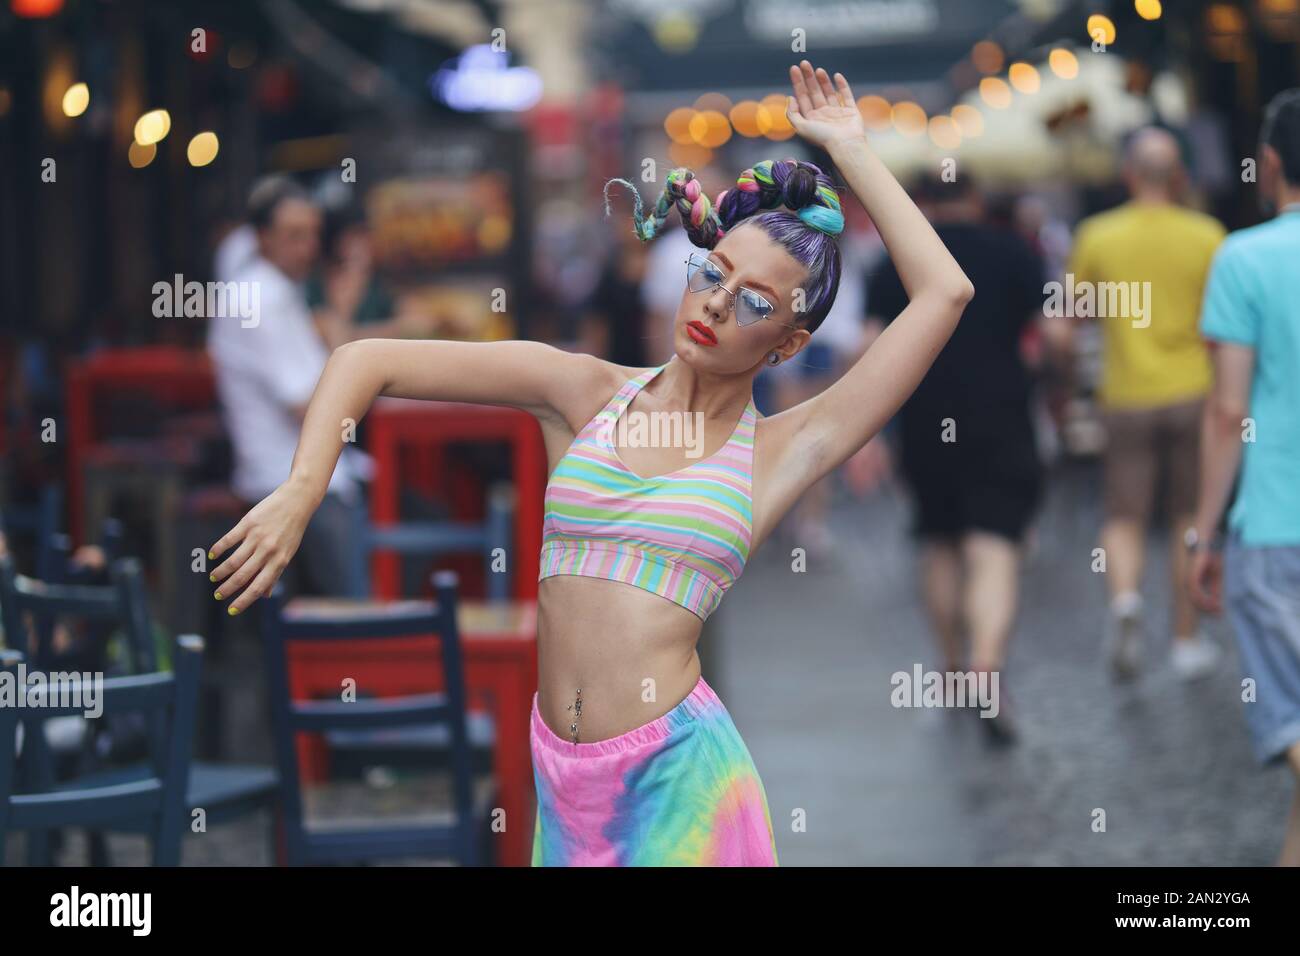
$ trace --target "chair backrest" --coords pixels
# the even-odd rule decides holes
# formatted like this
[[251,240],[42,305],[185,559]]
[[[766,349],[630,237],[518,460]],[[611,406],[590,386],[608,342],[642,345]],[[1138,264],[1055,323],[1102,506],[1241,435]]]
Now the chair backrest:
[[[24,684],[23,655],[14,650],[0,650],[0,679],[25,696],[23,707],[0,707],[0,860],[2,864],[8,830],[43,830],[66,826],[102,827],[125,826],[147,832],[151,836],[154,865],[178,865],[186,811],[189,773],[203,643],[196,635],[177,638],[171,673],[152,673],[103,680],[90,700],[91,689],[78,681],[62,684],[55,695],[52,684],[46,683],[40,693]],[[16,732],[20,719],[25,727],[24,745],[38,725],[51,718],[84,714],[91,705],[99,717],[139,711],[161,720],[167,730],[166,744],[153,762],[149,774],[115,785],[51,791],[15,793]]]
[[[406,857],[452,855],[466,862],[477,862],[474,828],[472,762],[466,722],[466,695],[462,652],[457,621],[457,576],[447,570],[433,574],[434,602],[403,602],[391,612],[346,613],[335,610],[307,613],[286,610],[281,586],[262,602],[261,619],[275,748],[278,763],[288,862],[294,864],[358,862]],[[454,822],[447,826],[378,827],[315,833],[309,831],[304,822],[302,785],[296,747],[296,734],[427,726],[445,724],[450,734]],[[425,639],[437,636],[444,682],[443,692],[393,698],[326,701],[292,699],[289,669],[289,644],[401,638]]]
[[[97,627],[119,626],[125,631],[130,658],[129,673],[139,674],[155,672],[157,664],[141,567],[137,558],[120,558],[110,565],[111,586],[52,583],[17,574],[9,558],[0,556],[0,619],[3,623],[6,646],[28,654],[37,669],[47,669],[54,655],[53,640],[55,622],[61,618],[77,618]],[[24,642],[26,614],[31,614],[34,629],[31,642]]]
[[435,558],[443,555],[481,553],[483,557],[487,600],[497,602],[508,601],[511,591],[511,572],[508,565],[503,569],[497,569],[498,556],[510,553],[514,531],[515,489],[508,482],[496,482],[488,489],[485,518],[480,522],[438,521],[403,521],[386,525],[374,525],[362,509],[353,510],[353,540],[358,544],[352,549],[347,585],[349,596],[363,599],[373,594],[369,563],[374,552],[392,552],[397,555]]
[[[72,562],[74,550],[72,538],[67,533],[52,534],[44,571],[38,564],[35,576],[43,581],[60,584],[73,583],[93,583],[99,575],[92,570],[75,566]],[[110,567],[122,554],[124,531],[122,524],[118,519],[108,518],[102,523],[99,545]]]
[[52,543],[62,523],[63,498],[61,485],[52,482],[42,488],[38,501],[34,505],[16,508],[8,505],[0,505],[0,530],[10,537],[25,536],[34,541],[34,570],[39,577],[47,577],[58,562]]

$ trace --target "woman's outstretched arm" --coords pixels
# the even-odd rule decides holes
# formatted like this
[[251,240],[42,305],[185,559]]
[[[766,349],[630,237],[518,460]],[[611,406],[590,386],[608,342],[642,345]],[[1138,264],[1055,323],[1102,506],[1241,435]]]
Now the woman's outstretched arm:
[[975,289],[919,209],[868,145],[852,91],[843,76],[837,73],[834,84],[823,69],[814,71],[807,60],[790,71],[797,107],[790,107],[790,120],[800,134],[823,146],[877,227],[909,298],[909,304],[841,378],[820,394],[772,419],[780,458],[776,472],[799,476],[805,487],[837,467],[876,434],[911,395],[951,335]]
[[575,418],[581,410],[566,407],[593,393],[587,386],[599,372],[599,361],[587,355],[568,353],[540,342],[510,341],[483,343],[365,339],[339,346],[327,361],[306,411],[288,479],[249,511],[239,523],[211,547],[212,557],[227,556],[210,575],[223,599],[234,597],[227,610],[236,615],[270,590],[298,548],[310,518],[324,498],[351,424],[360,421],[378,395],[514,406],[540,418]]

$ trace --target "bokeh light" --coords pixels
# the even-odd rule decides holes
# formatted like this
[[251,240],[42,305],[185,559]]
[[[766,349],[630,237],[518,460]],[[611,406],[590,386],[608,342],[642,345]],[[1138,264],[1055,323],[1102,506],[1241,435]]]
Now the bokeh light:
[[1072,79],[1078,76],[1079,64],[1077,57],[1069,50],[1062,48],[1055,48],[1049,55],[1049,66],[1054,74],[1063,79]]
[[1011,90],[1007,83],[998,77],[987,77],[980,81],[979,92],[982,99],[989,107],[996,109],[1005,109],[1011,105]]
[[137,121],[134,128],[134,138],[136,142],[144,146],[155,144],[165,138],[170,130],[170,115],[165,109],[157,109],[145,113]]
[[69,117],[78,117],[85,112],[89,104],[90,97],[88,87],[85,82],[79,82],[69,87],[64,94],[62,101],[62,108],[65,115]]
[[1114,23],[1106,16],[1099,14],[1094,14],[1087,19],[1087,33],[1090,41],[1099,41],[1108,46],[1115,42],[1116,32]]
[[1162,5],[1160,0],[1135,0],[1135,9],[1139,16],[1146,20],[1154,20],[1159,19],[1162,14]]
[[197,134],[191,139],[187,147],[187,159],[192,166],[201,167],[210,164],[216,157],[219,150],[219,142],[215,132],[205,131]]
[[690,123],[696,111],[688,107],[681,107],[670,112],[664,121],[664,129],[670,140],[676,144],[688,145],[693,143],[690,128]]
[[958,104],[952,108],[951,115],[961,132],[963,138],[972,138],[982,135],[984,131],[984,123],[983,114],[976,108],[967,104]]
[[713,149],[720,147],[730,139],[732,133],[730,123],[724,114],[715,110],[703,110],[695,113],[687,124],[692,143]]
[[753,138],[762,135],[758,118],[759,104],[752,100],[744,100],[732,107],[728,114],[730,122],[736,133],[742,136]]
[[999,73],[1002,69],[1005,61],[1005,57],[1002,49],[999,45],[991,41],[986,40],[976,43],[972,50],[971,59],[977,70],[981,73],[987,75]]
[[156,145],[152,143],[145,145],[133,141],[128,150],[128,161],[133,168],[142,168],[148,166],[155,158],[157,150]]
[[871,130],[879,131],[890,128],[891,123],[891,107],[889,102],[883,97],[876,95],[866,95],[858,99],[857,105],[866,127]]
[[920,136],[925,132],[927,125],[927,115],[924,109],[914,102],[910,101],[903,101],[893,105],[891,112],[892,123],[895,129],[905,136],[912,137]]
[[1008,75],[1011,85],[1019,92],[1029,94],[1038,92],[1041,84],[1039,73],[1031,64],[1023,62],[1016,62],[1010,67]]
[[934,145],[943,149],[956,149],[961,145],[962,134],[958,124],[948,115],[938,115],[931,118],[928,125],[929,136]]

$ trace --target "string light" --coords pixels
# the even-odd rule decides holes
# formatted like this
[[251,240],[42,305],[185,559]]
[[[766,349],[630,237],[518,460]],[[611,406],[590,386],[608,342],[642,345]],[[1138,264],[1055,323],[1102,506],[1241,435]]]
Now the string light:
[[192,166],[199,167],[205,166],[214,161],[219,150],[219,142],[215,132],[205,131],[197,134],[191,139],[187,147],[187,159]]
[[963,137],[972,138],[982,135],[984,128],[983,114],[975,107],[965,104],[958,104],[952,108],[951,115],[960,130]]
[[1008,76],[1011,84],[1017,91],[1027,94],[1036,93],[1040,88],[1040,78],[1037,70],[1030,64],[1023,62],[1016,62],[1010,67]]
[[143,146],[155,144],[165,138],[170,130],[170,115],[165,109],[157,109],[145,113],[137,121],[134,128],[134,137],[136,142]]
[[1063,48],[1056,48],[1049,53],[1049,67],[1055,75],[1063,79],[1073,79],[1079,74],[1079,61],[1072,52]]
[[902,101],[893,105],[891,112],[891,117],[894,128],[906,137],[914,137],[922,135],[925,131],[927,126],[927,116],[923,108],[914,102],[908,101]]
[[72,118],[82,115],[86,110],[89,104],[89,91],[86,82],[79,82],[69,87],[65,92],[62,101],[62,108],[65,116]]
[[1089,40],[1098,41],[1107,46],[1111,45],[1115,42],[1116,32],[1114,23],[1106,16],[1099,14],[1094,14],[1087,19],[1087,31]]
[[985,77],[980,83],[979,88],[980,96],[987,105],[995,109],[1005,109],[1011,105],[1011,90],[1006,82],[996,77]]
[[1159,19],[1162,14],[1162,5],[1160,0],[1135,0],[1135,9],[1139,16],[1145,20],[1152,21]]

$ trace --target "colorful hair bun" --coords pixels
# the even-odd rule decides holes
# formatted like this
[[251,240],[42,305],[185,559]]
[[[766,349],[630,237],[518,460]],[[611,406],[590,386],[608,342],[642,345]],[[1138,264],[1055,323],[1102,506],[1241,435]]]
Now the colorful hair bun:
[[605,213],[610,214],[609,187],[616,183],[627,187],[634,196],[633,229],[638,238],[648,241],[660,233],[671,210],[677,208],[692,243],[701,248],[713,248],[726,230],[762,210],[784,207],[793,210],[804,225],[834,237],[843,231],[845,223],[838,196],[828,179],[816,166],[793,159],[779,160],[765,159],[743,171],[737,179],[735,188],[722,190],[712,202],[691,170],[676,167],[668,172],[665,186],[653,209],[646,214],[638,188],[626,179],[612,179],[605,185]]

